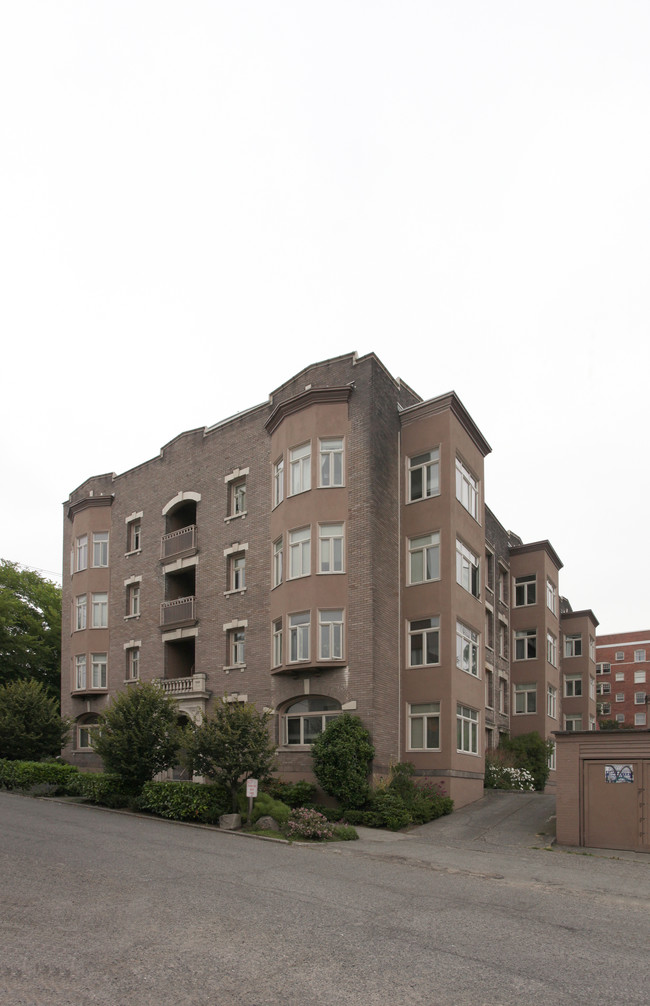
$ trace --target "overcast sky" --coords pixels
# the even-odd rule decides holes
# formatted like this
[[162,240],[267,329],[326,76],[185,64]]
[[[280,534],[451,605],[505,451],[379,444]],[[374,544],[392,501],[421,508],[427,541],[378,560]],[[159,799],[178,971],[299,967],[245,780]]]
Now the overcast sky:
[[592,607],[605,633],[648,627],[648,386],[650,298],[650,6],[646,0],[512,0],[344,0],[166,2],[162,0],[0,0],[0,319],[2,350],[0,556],[56,574],[61,572],[62,500],[88,476],[138,465],[183,430],[208,425],[267,399],[269,392],[311,362],[348,352],[373,352],[426,399],[454,388],[494,449],[486,463],[486,500],[503,523],[527,541],[549,538],[565,565],[559,586],[575,608]]

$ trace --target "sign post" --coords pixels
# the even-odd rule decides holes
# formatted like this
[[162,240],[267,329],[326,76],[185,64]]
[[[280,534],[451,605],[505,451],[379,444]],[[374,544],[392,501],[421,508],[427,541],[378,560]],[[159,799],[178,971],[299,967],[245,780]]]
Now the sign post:
[[248,823],[250,827],[254,800],[258,795],[258,779],[249,778],[246,782],[246,795],[248,799]]

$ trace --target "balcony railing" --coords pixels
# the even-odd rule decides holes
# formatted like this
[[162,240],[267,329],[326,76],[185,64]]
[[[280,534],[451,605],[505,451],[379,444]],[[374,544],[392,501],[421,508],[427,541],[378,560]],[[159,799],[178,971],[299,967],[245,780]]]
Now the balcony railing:
[[206,693],[206,687],[207,675],[204,673],[197,673],[188,677],[168,679],[158,679],[165,693],[175,698],[186,696],[199,693]]
[[160,620],[161,627],[170,627],[180,623],[190,622],[195,620],[195,596],[189,596],[161,603]]
[[167,559],[179,554],[197,548],[197,529],[196,525],[189,525],[189,526],[167,534],[163,535],[161,542],[161,559]]

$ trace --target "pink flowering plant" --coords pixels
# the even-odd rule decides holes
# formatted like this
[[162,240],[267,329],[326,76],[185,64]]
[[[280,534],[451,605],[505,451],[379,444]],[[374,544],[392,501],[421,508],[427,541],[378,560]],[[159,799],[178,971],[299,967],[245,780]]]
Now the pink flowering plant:
[[293,810],[289,818],[286,828],[287,837],[291,839],[307,839],[320,841],[331,840],[334,835],[334,826],[324,815],[315,810],[303,807]]

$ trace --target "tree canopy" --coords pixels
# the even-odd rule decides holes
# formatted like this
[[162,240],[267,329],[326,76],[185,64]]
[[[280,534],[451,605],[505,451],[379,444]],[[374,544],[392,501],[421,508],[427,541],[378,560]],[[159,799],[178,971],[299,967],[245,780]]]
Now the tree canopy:
[[42,683],[35,680],[23,680],[19,679],[0,685],[0,758],[36,761],[59,755],[69,732],[68,724],[60,718],[58,708],[58,702],[48,694]]
[[43,685],[48,695],[59,702],[60,695],[61,631],[61,587],[33,571],[19,568],[18,564],[0,559],[0,685],[15,680],[35,679]]

